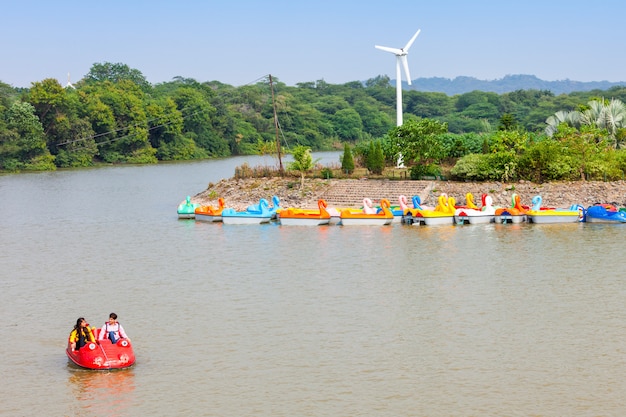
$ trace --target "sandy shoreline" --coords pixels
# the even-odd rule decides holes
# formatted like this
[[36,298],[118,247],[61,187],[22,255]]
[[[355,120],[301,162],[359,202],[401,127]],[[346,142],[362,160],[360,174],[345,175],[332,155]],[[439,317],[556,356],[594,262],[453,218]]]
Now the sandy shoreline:
[[359,206],[364,196],[373,199],[388,198],[394,205],[399,195],[420,195],[424,204],[436,204],[436,197],[442,192],[454,197],[459,204],[465,203],[465,195],[470,191],[478,203],[481,194],[487,193],[493,197],[494,205],[509,206],[514,193],[519,195],[523,204],[530,204],[534,195],[541,195],[545,206],[560,207],[568,207],[574,204],[579,204],[585,207],[598,203],[615,203],[621,207],[626,206],[626,181],[604,182],[591,181],[555,182],[539,184],[523,181],[512,183],[486,182],[477,183],[442,181],[396,181],[372,179],[344,180],[306,179],[304,189],[300,189],[300,181],[296,178],[251,178],[247,179],[225,179],[215,184],[208,184],[208,187],[192,197],[192,202],[204,205],[216,205],[219,197],[224,198],[227,207],[243,210],[249,205],[258,203],[262,197],[270,201],[272,196],[276,195],[280,198],[282,207],[316,207],[318,199],[325,198],[329,204]]

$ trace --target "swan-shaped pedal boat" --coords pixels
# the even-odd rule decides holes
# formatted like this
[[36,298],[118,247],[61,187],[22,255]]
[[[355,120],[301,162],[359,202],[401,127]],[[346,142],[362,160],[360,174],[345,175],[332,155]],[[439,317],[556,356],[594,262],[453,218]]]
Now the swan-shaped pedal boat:
[[288,208],[279,210],[277,215],[281,225],[290,226],[315,226],[329,224],[331,216],[327,209],[327,204],[325,200],[321,199],[318,202],[318,209],[308,209]]
[[526,221],[526,215],[527,209],[522,206],[521,204],[519,195],[513,193],[512,198],[512,203],[511,207],[505,208],[496,208],[495,215],[494,219],[495,223],[507,223],[518,224]]
[[[268,205],[268,210],[273,213],[272,218],[272,219],[276,219],[278,211],[281,210],[280,204],[280,200],[278,196],[274,195],[272,198],[272,206],[269,206],[269,202]],[[261,210],[260,206],[260,202],[259,204],[254,204],[247,207],[246,211],[255,212],[255,211],[259,211]]]
[[368,213],[373,213],[377,211],[373,207],[372,201],[368,198],[363,198],[363,204],[362,208],[342,207],[335,207],[327,208],[327,210],[331,216],[329,224],[334,225],[341,225],[341,212],[345,210],[349,210],[357,212],[364,211]]
[[626,223],[626,212],[617,209],[616,205],[608,204],[597,204],[587,208],[584,217],[584,221],[588,223]]
[[481,224],[494,222],[496,209],[493,205],[493,200],[491,196],[484,194],[481,197],[483,207],[479,208],[473,203],[473,195],[469,192],[466,196],[467,205],[463,207],[456,207],[454,216],[456,224]]
[[[66,349],[66,353],[69,359],[75,364],[83,368],[95,370],[106,370],[126,368],[132,366],[135,362],[135,356],[131,342],[127,339],[120,339],[114,344],[108,339],[88,343],[78,350],[74,351],[68,346]],[[97,329],[91,329],[92,333],[97,333]],[[99,338],[93,337],[97,340]]]
[[340,224],[341,219],[340,218],[341,211],[344,208],[327,207],[327,209],[326,209],[330,216],[329,224],[332,225],[336,225]]
[[258,205],[249,206],[247,210],[241,211],[237,211],[233,208],[225,208],[222,212],[222,222],[227,225],[256,224],[269,223],[276,214],[276,211],[269,208],[269,202],[265,199],[261,198]]
[[542,197],[538,195],[532,198],[532,208],[526,212],[527,220],[532,223],[540,224],[553,223],[574,223],[583,221],[584,217],[584,208],[579,205],[573,205],[568,208],[542,208]]
[[195,219],[195,210],[199,205],[195,203],[191,203],[191,199],[190,196],[187,196],[185,201],[178,206],[177,211],[179,219]]
[[[399,205],[390,207],[390,209],[393,214],[394,218],[392,223],[400,223],[404,221],[404,215],[407,209],[419,207],[420,197],[415,195],[412,199],[413,207],[409,207],[407,197],[404,195],[400,195],[398,198]],[[381,211],[380,207],[378,211]]]
[[[405,196],[400,196],[400,207],[402,211],[402,220],[401,218],[402,223],[409,224],[412,220],[412,216],[410,210],[413,209],[426,209],[426,207],[421,205],[421,199],[419,195],[412,196],[412,206],[409,206]],[[433,209],[436,207],[432,207],[429,209]],[[395,211],[394,216],[395,218]]]
[[404,219],[407,224],[418,225],[422,224],[430,226],[441,225],[454,225],[455,204],[455,200],[453,197],[449,197],[443,192],[438,198],[438,204],[434,209],[416,208],[406,210]]
[[198,221],[217,222],[222,221],[222,212],[225,208],[225,204],[224,199],[220,197],[218,200],[218,206],[214,207],[210,205],[206,206],[200,206],[195,209],[195,219]]
[[390,209],[390,202],[386,199],[382,199],[380,202],[381,211],[377,213],[371,202],[371,200],[367,202],[362,210],[352,209],[345,209],[341,211],[340,216],[341,222],[340,224],[344,226],[357,225],[375,225],[379,226],[392,224],[393,220],[393,214]]

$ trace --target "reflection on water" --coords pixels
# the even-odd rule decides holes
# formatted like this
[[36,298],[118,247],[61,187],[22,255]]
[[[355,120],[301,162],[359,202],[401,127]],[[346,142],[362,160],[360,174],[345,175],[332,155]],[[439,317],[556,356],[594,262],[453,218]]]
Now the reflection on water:
[[130,408],[136,401],[134,397],[135,385],[135,377],[133,368],[111,371],[97,371],[80,369],[74,365],[68,364],[68,379],[67,384],[74,398],[71,408],[73,415],[106,416],[114,417],[131,415]]

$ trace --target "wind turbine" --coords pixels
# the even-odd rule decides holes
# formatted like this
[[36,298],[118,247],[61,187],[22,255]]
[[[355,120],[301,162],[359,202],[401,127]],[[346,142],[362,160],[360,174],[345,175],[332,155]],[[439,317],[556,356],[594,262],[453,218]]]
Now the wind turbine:
[[417,31],[404,47],[400,49],[376,45],[375,48],[392,53],[396,55],[396,88],[397,92],[396,96],[397,104],[396,102],[397,118],[397,126],[401,126],[403,124],[402,90],[401,66],[403,66],[408,85],[411,85],[411,80],[407,58],[408,52],[410,48],[422,29],[418,29]]
[[71,82],[70,81],[70,74],[68,71],[68,80],[66,85],[65,88],[70,88],[75,89],[75,88]]

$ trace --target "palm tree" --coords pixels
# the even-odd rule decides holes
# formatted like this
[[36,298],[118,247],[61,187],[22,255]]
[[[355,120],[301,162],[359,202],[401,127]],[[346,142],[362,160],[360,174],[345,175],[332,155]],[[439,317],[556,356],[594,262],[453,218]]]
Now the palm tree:
[[611,99],[610,103],[603,100],[591,100],[588,104],[588,108],[582,112],[578,111],[560,111],[549,117],[546,121],[547,126],[545,130],[548,136],[552,136],[556,131],[558,127],[562,123],[566,123],[571,126],[575,127],[581,125],[594,126],[601,129],[606,129],[610,139],[613,140],[615,147],[620,147],[616,136],[619,130],[626,127],[626,106],[620,99]]
[[[608,131],[611,138],[615,140],[617,133],[618,129],[625,127],[626,121],[626,106],[621,100],[617,99],[612,99],[609,104],[605,106],[605,110],[603,119],[604,121],[604,126]],[[616,143],[616,147],[620,144]]]
[[561,123],[565,123],[573,127],[577,126],[580,122],[580,117],[581,113],[577,111],[557,111],[554,115],[549,117],[546,121],[547,126],[545,130],[546,134],[551,137],[556,132],[558,127]]
[[594,125],[601,128],[602,115],[604,110],[604,103],[598,100],[592,100],[587,104],[588,108],[580,113],[580,120],[582,125]]
[[581,123],[587,125],[594,125],[599,128],[607,130],[610,139],[614,140],[614,144],[617,148],[619,144],[615,142],[618,129],[626,127],[626,106],[621,100],[612,98],[610,102],[602,100],[593,100],[588,103],[589,108],[581,113]]

